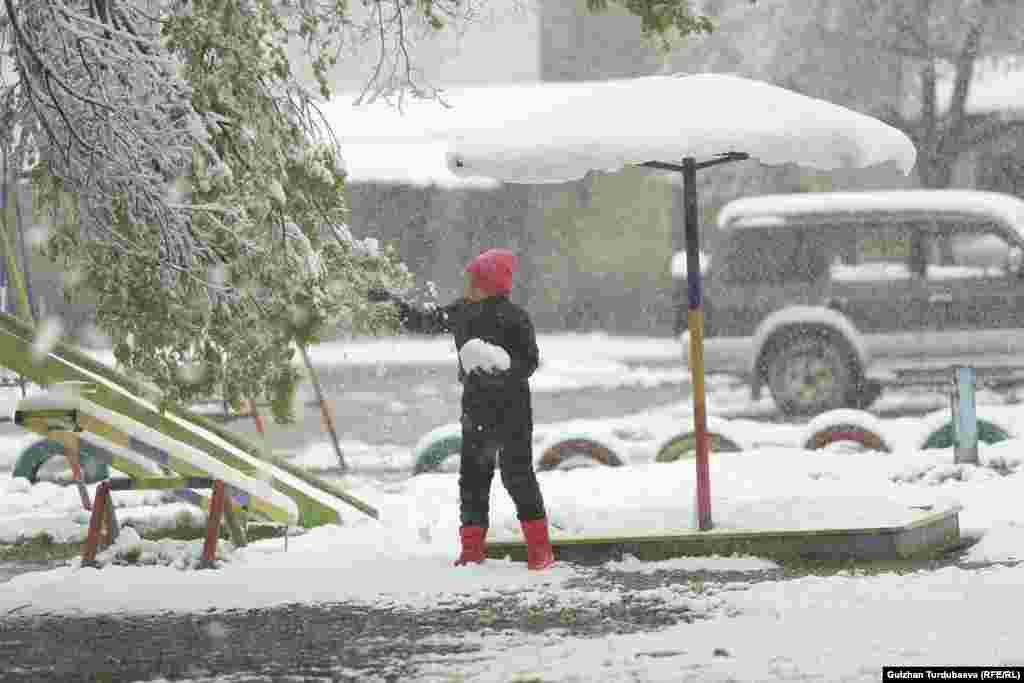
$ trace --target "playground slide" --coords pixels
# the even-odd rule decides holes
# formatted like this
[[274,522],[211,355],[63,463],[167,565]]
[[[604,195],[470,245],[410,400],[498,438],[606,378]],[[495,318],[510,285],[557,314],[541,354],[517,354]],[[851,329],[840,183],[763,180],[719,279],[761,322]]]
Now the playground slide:
[[298,519],[298,508],[292,499],[273,489],[267,482],[252,478],[192,447],[170,438],[153,429],[98,406],[72,389],[59,386],[45,394],[25,398],[19,401],[15,414],[15,423],[45,435],[54,427],[63,431],[76,428],[85,441],[112,455],[112,465],[116,468],[129,464],[145,467],[147,459],[185,476],[208,477],[221,480],[232,489],[232,497],[239,502],[248,503],[251,510],[272,520],[286,524],[295,524]]
[[[337,487],[284,460],[265,454],[256,446],[216,424],[186,410],[171,407],[164,411],[158,409],[155,393],[67,344],[60,343],[42,358],[33,358],[34,329],[12,316],[0,313],[0,364],[43,386],[64,382],[87,382],[94,388],[87,398],[90,403],[141,424],[166,438],[179,442],[250,478],[268,479],[271,487],[294,501],[298,508],[298,524],[308,528],[330,523],[341,523],[349,507],[373,517],[378,516],[375,509]],[[196,473],[185,463],[180,463],[184,469]]]

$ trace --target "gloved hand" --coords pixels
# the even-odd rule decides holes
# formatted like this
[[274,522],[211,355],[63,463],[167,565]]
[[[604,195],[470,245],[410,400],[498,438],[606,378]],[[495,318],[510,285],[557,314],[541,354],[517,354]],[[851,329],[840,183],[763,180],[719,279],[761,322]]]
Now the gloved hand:
[[369,288],[367,295],[367,300],[372,303],[380,303],[394,300],[394,295],[388,290],[381,288]]

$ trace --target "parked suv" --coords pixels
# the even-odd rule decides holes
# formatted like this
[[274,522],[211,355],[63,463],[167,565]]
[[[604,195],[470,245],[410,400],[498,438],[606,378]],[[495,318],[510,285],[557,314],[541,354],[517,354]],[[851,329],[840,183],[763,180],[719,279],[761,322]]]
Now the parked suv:
[[766,385],[782,413],[807,415],[841,407],[867,407],[887,384],[909,383],[965,363],[1002,379],[1024,379],[1024,201],[1012,196],[974,191],[907,190],[903,191],[770,195],[740,199],[725,206],[719,214],[720,239],[712,252],[705,283],[706,371],[746,375],[756,400]]

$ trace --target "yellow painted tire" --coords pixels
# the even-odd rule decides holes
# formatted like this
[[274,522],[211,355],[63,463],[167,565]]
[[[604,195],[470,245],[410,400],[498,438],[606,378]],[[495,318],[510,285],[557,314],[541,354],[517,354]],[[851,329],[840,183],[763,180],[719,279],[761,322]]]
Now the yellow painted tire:
[[[660,447],[655,459],[658,463],[669,463],[681,460],[688,460],[696,458],[696,445],[697,441],[695,432],[690,431],[673,437]],[[707,436],[711,439],[710,453],[729,453],[740,452],[744,449],[734,440],[717,432],[709,431]]]

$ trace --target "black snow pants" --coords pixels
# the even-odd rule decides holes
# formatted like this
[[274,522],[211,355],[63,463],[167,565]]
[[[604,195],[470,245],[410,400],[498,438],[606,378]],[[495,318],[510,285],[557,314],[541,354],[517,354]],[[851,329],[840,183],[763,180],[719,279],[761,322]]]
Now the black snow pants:
[[532,426],[521,423],[509,428],[479,430],[464,416],[462,423],[462,447],[460,461],[460,517],[462,526],[489,526],[490,493],[495,467],[500,466],[502,483],[516,506],[518,520],[525,521],[545,518],[544,502],[533,467],[532,446]]

